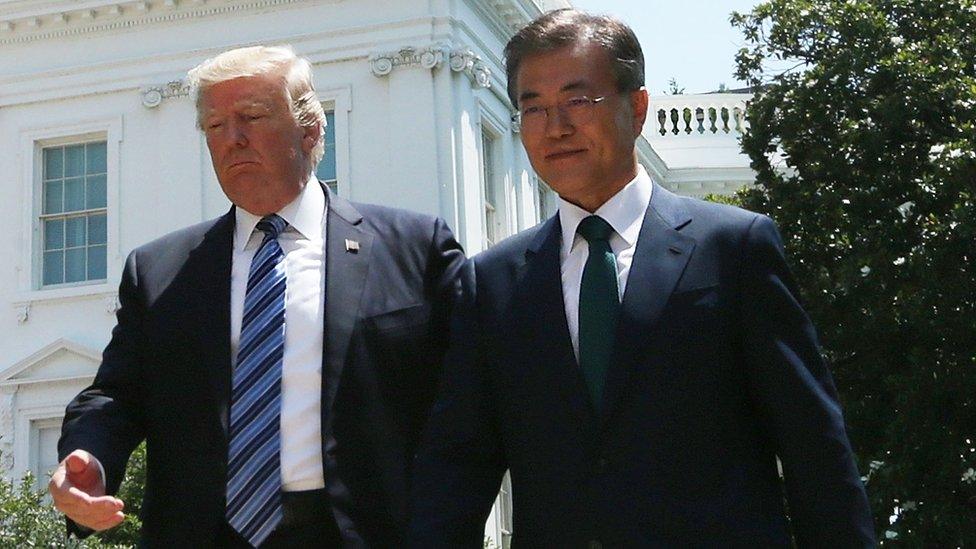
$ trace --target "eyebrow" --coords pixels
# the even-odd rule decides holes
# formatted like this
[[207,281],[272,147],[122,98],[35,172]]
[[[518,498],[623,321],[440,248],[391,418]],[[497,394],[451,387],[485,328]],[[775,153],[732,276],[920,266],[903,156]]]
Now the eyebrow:
[[[560,88],[560,93],[568,91],[580,90],[589,87],[585,81],[581,80],[577,80],[569,83]],[[529,90],[521,93],[518,99],[521,101],[537,98],[541,95],[537,92]]]

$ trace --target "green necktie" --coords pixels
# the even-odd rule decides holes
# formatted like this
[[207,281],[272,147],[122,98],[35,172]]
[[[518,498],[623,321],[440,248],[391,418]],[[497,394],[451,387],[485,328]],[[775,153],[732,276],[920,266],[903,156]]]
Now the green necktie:
[[579,351],[580,365],[596,411],[601,411],[607,371],[610,363],[620,304],[618,293],[616,265],[615,258],[608,241],[614,229],[600,216],[589,216],[580,222],[577,231],[589,243],[589,255],[584,267],[580,289],[579,310]]

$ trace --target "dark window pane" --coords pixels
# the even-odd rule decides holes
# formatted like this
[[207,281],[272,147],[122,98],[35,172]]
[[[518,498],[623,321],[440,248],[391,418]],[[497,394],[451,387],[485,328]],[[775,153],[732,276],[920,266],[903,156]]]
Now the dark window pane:
[[55,252],[45,252],[43,256],[43,285],[59,284],[64,281],[64,276],[63,251],[57,251]]
[[97,174],[106,172],[106,142],[97,142],[95,143],[88,143],[86,147],[87,168],[85,173],[89,174]]
[[88,248],[87,280],[98,280],[106,278],[106,246],[93,246]]
[[77,247],[86,245],[86,217],[72,217],[65,220],[66,224],[65,237],[65,248]]
[[106,225],[107,219],[105,214],[99,215],[92,215],[88,217],[88,245],[101,244],[105,244],[107,241],[107,229]]
[[44,183],[44,202],[43,213],[48,214],[63,212],[63,181],[58,181],[52,181]]
[[64,148],[65,154],[65,177],[82,176],[85,172],[85,145],[73,145]]
[[77,248],[65,250],[65,282],[76,282],[85,280],[87,272],[86,263],[86,248]]
[[86,197],[86,205],[87,209],[101,208],[106,207],[106,175],[95,175],[86,177],[86,184],[87,188]]
[[63,147],[57,147],[53,148],[45,148],[43,151],[43,162],[44,160],[43,177],[44,180],[57,179],[63,178]]
[[54,219],[44,221],[44,250],[54,250],[64,248],[64,219]]
[[84,178],[64,179],[64,211],[68,212],[73,211],[85,210],[85,185]]

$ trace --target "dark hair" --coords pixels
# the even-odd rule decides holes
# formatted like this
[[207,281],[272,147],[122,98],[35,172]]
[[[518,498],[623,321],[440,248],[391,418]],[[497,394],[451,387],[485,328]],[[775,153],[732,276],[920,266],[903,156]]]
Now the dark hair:
[[508,95],[513,105],[517,107],[517,72],[522,61],[526,56],[553,51],[569,46],[584,43],[595,43],[605,48],[612,60],[612,67],[618,91],[632,91],[640,89],[644,84],[644,60],[642,51],[636,36],[630,27],[615,18],[604,15],[594,15],[572,9],[560,9],[543,14],[518,31],[509,41],[504,50],[508,87]]

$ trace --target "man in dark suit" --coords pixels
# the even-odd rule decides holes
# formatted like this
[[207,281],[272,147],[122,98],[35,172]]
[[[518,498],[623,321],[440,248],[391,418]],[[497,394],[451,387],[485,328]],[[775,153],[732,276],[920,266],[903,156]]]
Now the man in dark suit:
[[53,499],[78,534],[113,527],[123,520],[122,502],[115,498],[129,454],[142,439],[147,440],[147,476],[142,513],[145,546],[291,547],[396,546],[404,543],[412,455],[431,404],[443,354],[451,307],[458,294],[462,251],[442,220],[405,211],[348,202],[330,192],[311,175],[323,151],[324,114],[311,84],[311,65],[286,47],[257,47],[227,51],[189,73],[197,92],[198,121],[205,134],[219,183],[234,205],[223,217],[172,233],[131,252],[120,284],[118,321],[93,384],[69,403],[59,446],[62,462],[49,484]]
[[[869,507],[855,465],[833,383],[820,354],[814,329],[798,302],[774,223],[765,216],[674,195],[653,182],[636,161],[634,148],[648,108],[641,49],[632,31],[619,21],[563,9],[543,15],[516,34],[505,48],[510,96],[519,113],[521,138],[535,171],[560,195],[559,213],[541,225],[501,243],[469,261],[441,389],[416,462],[411,539],[418,547],[481,546],[484,522],[505,470],[511,470],[514,547],[789,547],[793,536],[800,547],[867,547],[874,543]],[[786,503],[777,464],[781,460]]]

